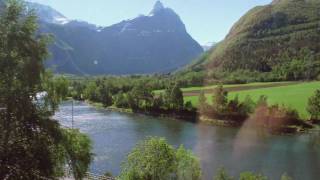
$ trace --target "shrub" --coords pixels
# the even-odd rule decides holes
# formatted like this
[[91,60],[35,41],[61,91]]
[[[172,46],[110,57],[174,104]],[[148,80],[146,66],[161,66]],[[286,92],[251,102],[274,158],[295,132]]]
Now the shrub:
[[171,179],[192,180],[201,180],[201,171],[198,159],[193,155],[191,151],[186,151],[182,145],[176,152],[172,146],[167,144],[166,140],[162,138],[148,138],[148,139],[138,144],[127,157],[127,161],[123,164],[121,173],[119,178],[123,180],[146,180],[150,179],[163,180]]
[[310,113],[311,117],[312,120],[316,120],[319,121],[320,119],[320,90],[316,90],[314,95],[313,96],[309,98],[307,109],[308,112]]

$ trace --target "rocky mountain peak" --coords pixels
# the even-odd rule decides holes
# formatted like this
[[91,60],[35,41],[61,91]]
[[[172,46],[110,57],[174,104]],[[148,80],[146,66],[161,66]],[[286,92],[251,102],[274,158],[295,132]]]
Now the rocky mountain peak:
[[160,11],[164,9],[165,9],[165,8],[161,1],[158,0],[155,4],[151,12],[149,13],[151,14],[155,14]]

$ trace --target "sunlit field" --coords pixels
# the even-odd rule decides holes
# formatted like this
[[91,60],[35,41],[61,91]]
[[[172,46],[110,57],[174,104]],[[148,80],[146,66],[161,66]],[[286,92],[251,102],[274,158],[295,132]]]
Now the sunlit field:
[[[320,86],[320,82],[304,82],[306,83],[290,84],[284,86],[265,88],[260,88],[248,90],[234,91],[229,93],[229,98],[234,98],[237,94],[242,101],[249,94],[252,98],[255,102],[262,94],[268,97],[268,102],[271,104],[278,104],[287,106],[292,108],[297,109],[301,117],[305,119],[309,117],[309,116],[306,110],[307,104],[309,98]],[[194,106],[198,106],[198,95],[194,96],[185,96],[184,102],[191,101]],[[211,94],[205,94],[208,98],[208,102],[211,102]],[[258,83],[259,85],[264,84],[262,83]],[[243,84],[238,86],[244,86]],[[227,88],[229,86],[223,86]],[[251,85],[254,86],[256,83]]]

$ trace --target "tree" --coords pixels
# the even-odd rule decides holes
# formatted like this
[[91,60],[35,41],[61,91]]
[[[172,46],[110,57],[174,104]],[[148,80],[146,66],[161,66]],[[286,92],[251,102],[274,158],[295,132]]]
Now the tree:
[[[37,30],[36,17],[32,11],[27,11],[19,0],[10,0],[6,2],[6,7],[1,14],[0,19],[0,103],[1,106],[0,115],[0,179],[55,179],[63,175],[63,171],[66,164],[70,160],[69,155],[83,148],[82,143],[71,151],[66,152],[66,145],[72,143],[66,140],[64,130],[60,128],[59,123],[51,118],[57,108],[60,101],[65,94],[65,83],[53,79],[45,72],[44,65],[44,60],[48,57],[47,46],[49,40],[48,36],[36,35]],[[81,158],[75,164],[83,163],[87,166],[89,162],[85,161]]]
[[177,175],[177,180],[200,180],[201,178],[201,172],[199,160],[194,156],[192,152],[187,150],[181,145],[178,149],[176,153],[177,168],[176,177]]
[[183,93],[180,88],[178,84],[178,83],[173,84],[175,85],[170,85],[166,88],[165,93],[165,102],[166,106],[170,109],[179,110],[183,109],[184,104]]
[[53,81],[55,88],[56,86],[56,91],[58,95],[58,96],[62,98],[62,100],[65,100],[67,98],[69,90],[69,84],[68,80],[64,77],[63,76],[55,78],[54,77]]
[[193,152],[187,150],[182,146],[176,151],[172,146],[168,145],[165,139],[161,138],[148,138],[148,139],[138,144],[127,157],[127,161],[123,163],[122,170],[120,175],[120,179],[125,180],[165,180],[170,179],[185,180],[197,180],[201,179],[201,171],[199,161],[192,153]]
[[216,113],[221,113],[225,111],[226,106],[228,102],[228,92],[224,90],[222,85],[220,85],[216,88],[215,88],[212,99],[213,104],[212,102],[212,104],[214,111],[218,112]]
[[127,95],[122,92],[120,92],[114,96],[113,99],[115,106],[119,108],[129,108],[128,98]]
[[169,179],[170,175],[175,172],[175,154],[174,150],[171,146],[167,144],[165,139],[161,138],[151,138],[139,143],[132,151],[127,157],[127,161],[124,163],[120,178],[124,180],[139,180],[143,179],[148,180],[146,179],[155,180],[165,180]]
[[91,140],[85,135],[79,132],[79,130],[63,130],[64,151],[67,154],[66,161],[68,164],[73,173],[75,179],[82,179],[86,176],[85,175],[89,168],[90,163],[92,160],[93,154],[91,153],[92,145]]
[[199,96],[199,110],[202,115],[204,115],[208,113],[210,107],[208,103],[207,104],[207,99],[204,92],[202,90]]
[[113,105],[113,101],[111,92],[111,88],[106,84],[101,84],[103,85],[99,86],[99,91],[98,89],[99,93],[100,97],[99,96],[100,101],[103,105],[104,107],[108,107]]
[[244,107],[244,111],[248,114],[253,112],[256,106],[256,104],[249,95],[247,95],[244,100],[243,103]]
[[320,90],[316,90],[313,96],[309,98],[307,109],[308,112],[310,113],[312,121],[313,120],[320,120]]
[[88,100],[97,102],[99,101],[98,88],[96,82],[90,82],[86,87],[84,91],[84,95],[85,99],[89,99]]

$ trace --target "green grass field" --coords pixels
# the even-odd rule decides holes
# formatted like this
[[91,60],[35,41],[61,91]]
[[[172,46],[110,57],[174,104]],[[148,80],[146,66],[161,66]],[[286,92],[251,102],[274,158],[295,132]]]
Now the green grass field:
[[[265,85],[271,85],[289,83],[297,83],[295,82],[268,82],[262,83],[264,82],[258,82],[258,83],[240,84],[234,84],[224,85],[225,88],[240,87],[251,87]],[[181,88],[181,90],[185,93],[191,92],[193,91],[197,91],[208,90],[216,88],[219,85],[211,85],[211,86],[193,87],[185,88]],[[154,93],[157,94],[164,93],[164,90],[155,90]]]
[[[247,90],[229,93],[229,98],[234,98],[237,94],[242,101],[249,94],[252,98],[255,102],[261,95],[267,95],[269,104],[278,104],[293,108],[297,110],[302,118],[306,119],[310,117],[309,116],[306,110],[307,104],[309,97],[313,95],[313,94],[316,89],[320,89],[320,82],[305,82],[307,83],[296,84],[284,86],[267,88],[262,88],[251,90]],[[184,102],[191,101],[194,106],[198,106],[198,96],[186,96]],[[211,102],[211,94],[205,94],[208,98],[208,102]],[[232,85],[235,86],[237,85]]]

